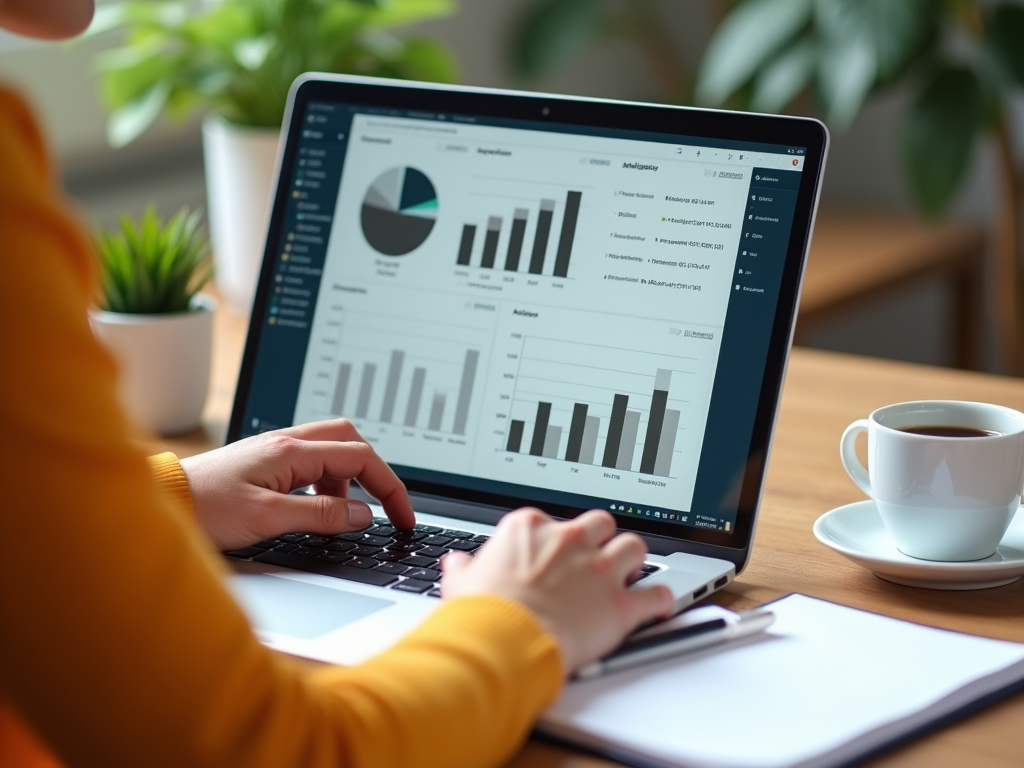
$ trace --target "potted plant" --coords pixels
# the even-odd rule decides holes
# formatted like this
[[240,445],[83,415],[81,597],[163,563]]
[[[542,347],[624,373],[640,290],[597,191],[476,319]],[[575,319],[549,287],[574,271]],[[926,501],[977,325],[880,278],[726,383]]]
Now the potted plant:
[[117,232],[100,229],[96,238],[101,278],[101,293],[97,308],[90,313],[94,334],[111,352],[120,366],[119,392],[125,409],[143,426],[161,435],[177,434],[197,428],[206,400],[210,380],[214,299],[198,293],[212,275],[208,243],[200,226],[200,213],[183,209],[165,224],[151,207],[137,222],[122,216]]
[[219,289],[232,308],[246,315],[251,310],[266,231],[268,203],[287,94],[294,79],[307,70],[450,82],[457,76],[453,58],[439,43],[420,37],[396,38],[390,29],[453,13],[455,0],[237,0],[160,2],[152,0],[135,0],[101,6],[90,32],[96,34],[116,29],[127,29],[126,46],[103,53],[98,59],[104,97],[111,109],[107,138],[117,147],[136,139],[163,111],[180,118],[198,107],[208,109],[203,132],[211,232]]

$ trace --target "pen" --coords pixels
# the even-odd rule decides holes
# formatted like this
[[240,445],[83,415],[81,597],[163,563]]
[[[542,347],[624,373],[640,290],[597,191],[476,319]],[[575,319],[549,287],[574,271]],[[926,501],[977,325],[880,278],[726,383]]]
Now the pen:
[[683,654],[754,634],[764,630],[773,623],[775,616],[770,610],[755,609],[737,615],[730,619],[719,618],[680,628],[620,646],[617,650],[599,660],[586,664],[577,671],[576,678],[581,680],[590,679],[609,673]]

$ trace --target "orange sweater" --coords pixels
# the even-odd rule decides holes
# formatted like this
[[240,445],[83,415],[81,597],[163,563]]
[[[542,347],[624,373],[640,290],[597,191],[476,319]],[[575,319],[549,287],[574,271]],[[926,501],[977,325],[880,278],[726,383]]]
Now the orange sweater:
[[175,460],[156,463],[165,493],[129,437],[129,426],[115,402],[115,366],[91,336],[86,314],[94,286],[93,261],[85,239],[56,198],[40,133],[21,99],[0,88],[0,254],[4,293],[0,306],[0,485],[6,498],[0,509],[4,546],[0,561],[0,767],[25,768],[49,765],[53,755],[68,766],[202,768],[317,766],[490,766],[507,758],[562,682],[556,642],[521,605],[494,596],[451,601],[394,649],[358,667],[304,671],[260,645],[222,582],[224,567],[182,507],[188,484]]

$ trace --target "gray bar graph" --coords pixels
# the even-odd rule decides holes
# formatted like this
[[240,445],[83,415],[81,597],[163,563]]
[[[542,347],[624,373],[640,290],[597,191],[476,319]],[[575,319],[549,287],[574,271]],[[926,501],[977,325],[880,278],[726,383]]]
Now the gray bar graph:
[[464,436],[467,425],[469,410],[477,367],[479,359],[479,350],[467,350],[465,357],[456,410],[453,433]]
[[405,352],[398,350],[393,350],[390,359],[381,414],[381,421],[385,423],[391,423],[393,419],[399,383],[404,360]]
[[582,193],[578,191],[569,191],[567,196],[561,232],[557,249],[553,275],[557,277],[567,277],[570,258],[572,249]]
[[622,470],[631,471],[641,415],[638,411],[626,410],[615,468]]
[[675,441],[677,435],[680,416],[680,411],[667,408],[665,412],[662,430],[658,448],[658,452],[653,474],[657,476],[669,477],[670,473]]
[[372,363],[364,363],[362,375],[355,414],[357,418],[366,418],[368,415],[369,407],[376,370],[376,365]]
[[561,436],[562,428],[550,424],[547,428],[542,451],[542,456],[546,458],[557,458],[557,454]]
[[511,422],[506,449],[510,452],[520,453],[525,424],[525,422],[518,420],[512,420]]
[[332,402],[331,413],[335,415],[344,415],[344,404],[351,375],[352,367],[351,363],[342,363],[339,367],[337,380],[336,381],[334,397]]
[[470,262],[473,244],[475,238],[476,226],[469,224],[464,225],[457,262],[461,266],[468,266]]
[[495,263],[497,250],[497,245],[503,220],[499,217],[491,216],[488,221],[484,244],[481,266],[485,268],[493,268]]
[[529,270],[533,274],[542,274],[553,215],[556,204],[554,200],[542,199],[540,205],[540,210]]
[[415,427],[418,419],[419,410],[422,398],[426,374],[426,369],[421,367],[416,367],[413,371],[413,375],[405,417],[404,425],[408,427]]
[[583,438],[580,452],[579,463],[593,465],[595,460],[597,442],[600,425],[600,417],[588,415],[586,419],[583,434]]
[[529,213],[528,209],[522,208],[515,208],[513,221],[507,253],[505,267],[505,271],[517,271],[518,269],[525,234],[526,224],[528,219]]
[[429,430],[440,431],[445,407],[445,395],[441,392],[436,392],[433,397],[429,418],[428,426]]

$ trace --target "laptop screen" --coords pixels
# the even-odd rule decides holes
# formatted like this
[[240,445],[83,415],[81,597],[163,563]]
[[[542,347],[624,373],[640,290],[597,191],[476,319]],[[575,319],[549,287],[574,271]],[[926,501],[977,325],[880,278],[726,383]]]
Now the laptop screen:
[[238,426],[240,437],[294,424],[345,416],[409,484],[561,509],[605,508],[620,516],[729,534],[734,532],[805,161],[806,147],[388,106],[309,100],[296,107],[253,324],[259,328]]

